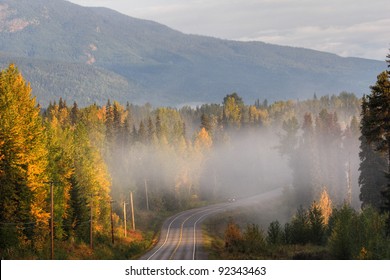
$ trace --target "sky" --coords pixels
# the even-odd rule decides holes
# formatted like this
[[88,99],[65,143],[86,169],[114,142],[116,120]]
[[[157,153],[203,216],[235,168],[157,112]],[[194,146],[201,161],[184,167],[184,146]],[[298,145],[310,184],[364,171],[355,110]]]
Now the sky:
[[69,1],[84,6],[107,7],[136,18],[152,20],[184,33],[210,36],[225,39],[245,41],[261,41],[274,44],[307,48],[334,53],[343,56],[360,57],[381,60],[385,60],[390,48],[390,0],[384,0],[248,0],[136,0],[71,0]]

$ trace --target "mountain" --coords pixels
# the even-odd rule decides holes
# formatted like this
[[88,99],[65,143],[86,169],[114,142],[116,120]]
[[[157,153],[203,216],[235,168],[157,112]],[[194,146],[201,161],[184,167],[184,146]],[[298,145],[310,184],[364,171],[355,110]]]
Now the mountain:
[[369,90],[369,86],[375,82],[376,75],[387,67],[384,62],[357,58],[345,58],[332,54],[306,49],[280,46],[258,42],[238,42],[202,36],[187,35],[151,21],[136,19],[105,8],[92,8],[82,7],[63,0],[0,0],[0,66],[4,67],[11,62],[15,62],[27,80],[31,81],[34,93],[42,105],[62,97],[72,103],[75,99],[81,106],[95,102],[102,104],[108,99],[138,103],[150,102],[155,105],[167,105],[176,106],[182,104],[212,102],[220,102],[226,94],[237,92],[246,102],[251,103],[258,98],[271,100],[305,98],[325,94],[337,94],[342,91],[354,92],[359,95]]

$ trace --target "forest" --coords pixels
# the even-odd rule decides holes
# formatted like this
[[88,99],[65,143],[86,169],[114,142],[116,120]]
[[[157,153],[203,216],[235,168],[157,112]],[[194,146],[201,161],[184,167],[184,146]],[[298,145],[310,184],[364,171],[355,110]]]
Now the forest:
[[[33,97],[33,91],[16,66],[12,64],[0,72],[0,258],[5,259],[121,259],[136,258],[151,246],[155,240],[162,221],[171,214],[194,207],[262,193],[277,188],[284,188],[284,207],[276,217],[287,223],[283,226],[277,219],[269,225],[267,237],[259,225],[249,224],[243,233],[232,219],[228,222],[224,237],[225,243],[219,248],[227,258],[270,258],[270,253],[286,244],[314,244],[331,248],[324,256],[331,258],[390,258],[389,234],[390,186],[389,180],[390,132],[389,124],[390,100],[389,72],[382,72],[369,94],[361,99],[346,91],[337,95],[317,96],[307,100],[289,100],[270,103],[265,99],[246,104],[237,93],[228,94],[219,104],[206,104],[196,107],[185,106],[180,108],[159,107],[154,108],[150,105],[123,104],[109,100],[105,105],[93,104],[80,109],[76,102],[69,104],[61,98],[42,108]],[[356,242],[350,240],[352,229],[366,229],[367,235],[361,234]],[[345,238],[354,244],[354,248],[346,248]],[[251,252],[246,244],[260,244],[250,248]]]

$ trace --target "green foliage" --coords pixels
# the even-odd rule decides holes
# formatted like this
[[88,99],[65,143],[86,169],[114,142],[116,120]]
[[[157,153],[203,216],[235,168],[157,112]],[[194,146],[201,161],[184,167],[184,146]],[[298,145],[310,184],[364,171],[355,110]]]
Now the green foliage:
[[[354,258],[377,259],[390,259],[390,248],[389,237],[386,233],[386,222],[388,219],[388,214],[382,215],[372,207],[365,207],[359,216],[358,225],[359,229],[357,232],[358,237],[356,246],[360,246],[360,251],[359,255],[355,254]],[[366,251],[364,255],[361,255],[362,251]]]
[[385,212],[390,212],[390,142],[390,126],[389,122],[390,108],[390,81],[388,71],[385,71],[377,76],[377,80],[375,85],[371,86],[371,94],[363,98],[362,107],[362,111],[361,130],[362,136],[360,137],[361,145],[360,157],[361,161],[360,167],[361,173],[359,178],[359,182],[361,189],[360,197],[362,201],[362,206],[370,205]]
[[[358,212],[346,204],[339,208],[334,209],[327,225],[325,225],[319,207],[314,204],[307,210],[299,208],[291,220],[282,227],[278,221],[274,221],[269,224],[266,237],[260,226],[255,224],[248,224],[245,230],[241,231],[238,225],[230,218],[229,222],[220,222],[226,225],[224,238],[225,248],[221,247],[218,242],[213,245],[217,247],[211,248],[217,258],[231,259],[350,259],[384,260],[390,257],[390,240],[386,233],[386,226],[387,216],[370,207]],[[218,231],[218,222],[213,221],[213,231]]]
[[305,244],[309,239],[309,221],[307,213],[307,211],[301,206],[297,211],[295,215],[294,215],[290,225],[290,237],[289,237],[291,244]]
[[243,115],[242,111],[243,109],[244,104],[241,98],[236,93],[232,93],[234,94],[228,95],[224,98],[223,106],[224,104],[223,116],[223,120],[225,124],[229,127],[240,127]]
[[377,211],[372,208],[368,207],[358,214],[353,209],[346,205],[344,205],[341,209],[335,210],[332,216],[330,225],[331,233],[329,240],[329,246],[331,254],[338,259],[385,259],[389,257],[390,249],[388,237],[386,235],[386,221],[387,217],[384,215],[380,215]]
[[313,204],[310,208],[308,214],[309,225],[308,234],[308,240],[312,243],[316,245],[321,245],[324,243],[325,239],[325,229],[324,218],[323,214],[320,209],[317,205]]
[[[5,11],[4,26],[5,31],[1,33],[0,42],[2,55],[0,60],[7,64],[11,61],[15,61],[24,69],[24,73],[32,83],[41,104],[47,104],[61,96],[70,102],[76,99],[81,107],[96,102],[100,105],[104,104],[108,95],[123,103],[130,99],[139,104],[150,101],[160,104],[175,105],[192,102],[218,102],[215,92],[224,92],[228,89],[240,88],[248,101],[259,98],[259,92],[269,98],[280,99],[303,97],[312,97],[314,88],[319,95],[331,92],[337,92],[345,88],[358,92],[370,82],[373,74],[383,68],[383,63],[367,59],[343,58],[331,54],[304,49],[275,46],[258,42],[235,42],[199,36],[185,35],[153,22],[135,19],[108,10],[80,7],[66,1],[22,0],[17,1],[3,0],[8,6]],[[18,19],[33,23],[15,32],[7,32],[8,22]]]
[[283,237],[284,233],[282,227],[279,222],[278,220],[271,222],[269,226],[267,231],[267,235],[266,240],[268,244],[275,245],[279,245],[283,243],[284,235]]
[[244,249],[247,254],[253,254],[257,253],[258,254],[265,251],[266,249],[266,242],[263,230],[259,228],[259,226],[255,224],[248,224],[243,234]]
[[[153,108],[148,104],[141,106],[130,104],[124,106],[116,101],[108,102],[102,107],[95,104],[80,109],[76,102],[69,108],[64,99],[41,110],[42,116],[30,96],[30,89],[11,67],[1,75],[0,126],[0,169],[2,214],[1,219],[8,226],[0,226],[2,235],[1,246],[14,253],[29,252],[29,248],[36,247],[41,251],[31,257],[47,257],[49,207],[48,182],[54,182],[54,202],[55,242],[74,242],[83,246],[89,242],[90,216],[92,207],[93,224],[92,229],[94,234],[103,237],[97,243],[109,240],[110,232],[110,200],[115,200],[114,206],[115,228],[121,226],[124,216],[120,204],[129,200],[129,192],[133,191],[136,202],[136,219],[151,214],[162,215],[168,211],[174,212],[204,203],[202,199],[210,201],[236,188],[235,176],[245,180],[258,172],[259,159],[251,163],[245,150],[234,142],[235,136],[258,135],[258,141],[271,130],[285,130],[281,142],[281,152],[289,157],[290,165],[293,169],[295,195],[308,205],[311,198],[318,193],[319,182],[331,182],[330,187],[342,181],[333,169],[324,167],[337,158],[341,164],[346,161],[345,143],[341,143],[342,135],[336,110],[348,108],[354,113],[356,97],[348,94],[298,102],[289,101],[255,106],[245,105],[237,94],[227,95],[223,105],[214,104],[193,108],[187,107],[179,110],[165,107]],[[266,236],[259,226],[250,224],[242,232],[233,221],[226,231],[226,250],[235,254],[247,254],[258,259],[269,253],[269,247],[290,246],[313,244],[324,245],[336,222],[326,227],[319,209],[315,206],[306,210],[301,207],[293,219],[283,227],[277,221],[270,224]],[[379,258],[386,253],[377,252],[381,240],[362,245],[370,257]],[[260,179],[241,183],[248,189],[241,192],[258,192]],[[334,147],[334,154],[323,154],[320,162],[318,157],[320,148],[328,143]],[[139,252],[143,245],[134,245],[128,252]],[[222,160],[213,156],[220,148],[224,153]],[[343,121],[350,123],[353,116],[345,113]],[[143,220],[141,227],[147,230],[150,225]],[[38,222],[40,226],[27,226],[27,222]],[[14,92],[21,92],[24,98],[17,98]],[[298,166],[294,163],[299,159],[304,162]],[[147,212],[146,201],[150,204]],[[338,195],[334,190],[331,195]],[[380,236],[373,239],[380,240]]]

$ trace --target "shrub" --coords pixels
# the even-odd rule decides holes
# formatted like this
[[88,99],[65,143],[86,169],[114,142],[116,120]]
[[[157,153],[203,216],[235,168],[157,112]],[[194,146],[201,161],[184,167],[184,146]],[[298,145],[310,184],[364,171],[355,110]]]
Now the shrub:
[[225,239],[224,237],[225,243],[225,247],[230,253],[240,251],[241,248],[242,250],[242,243],[243,239],[241,231],[238,225],[231,219],[230,220],[225,231]]

